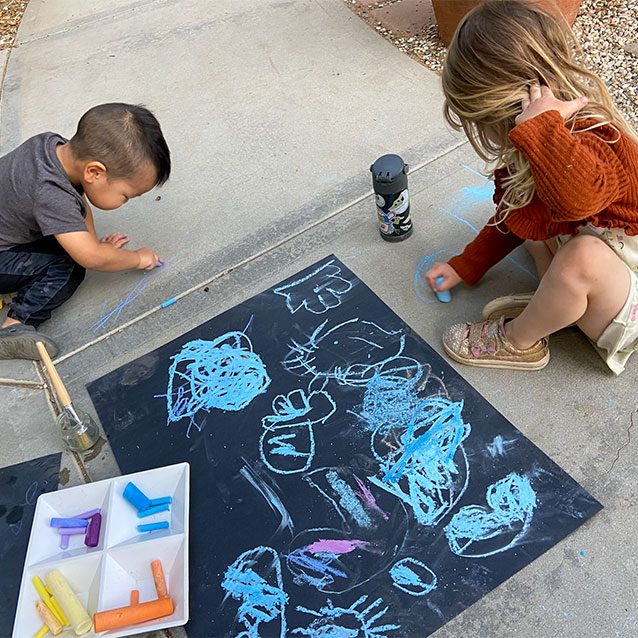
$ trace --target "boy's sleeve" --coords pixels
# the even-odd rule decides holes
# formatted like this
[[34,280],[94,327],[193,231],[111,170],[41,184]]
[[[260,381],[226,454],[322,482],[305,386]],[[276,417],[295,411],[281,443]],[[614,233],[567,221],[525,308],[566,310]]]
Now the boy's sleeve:
[[522,244],[524,240],[511,232],[504,232],[492,224],[495,220],[493,216],[472,242],[467,245],[462,253],[450,259],[448,263],[469,286],[477,283],[489,269],[501,260],[517,247]]
[[590,131],[571,133],[558,111],[552,110],[540,114],[513,128],[509,136],[511,141],[529,160],[538,196],[547,207],[550,221],[578,221],[599,213],[623,195],[630,183],[622,163],[615,152],[613,141],[619,133],[608,126],[601,126]]
[[87,231],[83,206],[77,198],[54,184],[45,184],[38,190],[34,203],[33,215],[43,236],[50,236],[63,233],[82,231]]

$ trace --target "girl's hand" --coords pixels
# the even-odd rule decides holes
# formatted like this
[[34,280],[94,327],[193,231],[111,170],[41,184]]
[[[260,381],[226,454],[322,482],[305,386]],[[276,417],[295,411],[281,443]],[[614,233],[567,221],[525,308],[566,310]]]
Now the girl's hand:
[[565,120],[585,106],[589,100],[585,97],[581,97],[568,101],[563,101],[556,98],[549,87],[535,83],[529,87],[529,97],[524,98],[521,102],[522,111],[515,119],[515,124],[518,125],[544,112],[551,110],[557,110],[563,118]]
[[129,236],[123,233],[117,232],[104,237],[99,241],[102,243],[109,243],[113,245],[118,248],[120,248],[124,245],[129,242]]
[[[431,266],[429,270],[425,274],[425,278],[427,282],[432,290],[444,291],[452,288],[462,281],[461,279],[454,269],[448,263],[439,263],[437,262]],[[438,287],[435,283],[436,279],[442,276],[444,280]]]

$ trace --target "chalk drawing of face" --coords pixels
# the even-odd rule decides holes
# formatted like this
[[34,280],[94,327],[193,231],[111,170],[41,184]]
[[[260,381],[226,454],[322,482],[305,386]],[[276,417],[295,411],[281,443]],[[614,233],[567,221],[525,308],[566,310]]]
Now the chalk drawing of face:
[[462,507],[453,517],[445,529],[450,548],[457,555],[469,557],[486,557],[512,548],[525,536],[530,527],[537,500],[529,478],[516,473],[512,473],[487,488],[486,495],[487,506],[473,505]]
[[366,384],[385,363],[398,357],[405,347],[405,337],[401,331],[389,331],[372,322],[356,318],[330,327],[327,321],[323,322],[303,344],[293,341],[283,363],[286,370],[295,374],[334,379],[342,385],[360,386]]
[[280,474],[289,474],[301,472],[309,468],[314,457],[315,445],[313,426],[317,424],[324,424],[336,410],[336,405],[331,396],[324,390],[308,391],[297,389],[285,395],[278,395],[272,402],[273,414],[266,416],[262,419],[263,434],[260,439],[260,453],[262,460],[270,470]]
[[258,638],[261,634],[260,625],[268,625],[262,629],[268,635],[286,637],[286,625],[285,608],[288,601],[288,596],[283,588],[280,557],[274,549],[267,547],[258,547],[242,554],[227,568],[221,586],[226,592],[225,602],[230,597],[240,602],[236,618],[245,626],[247,632],[242,632],[242,636]]

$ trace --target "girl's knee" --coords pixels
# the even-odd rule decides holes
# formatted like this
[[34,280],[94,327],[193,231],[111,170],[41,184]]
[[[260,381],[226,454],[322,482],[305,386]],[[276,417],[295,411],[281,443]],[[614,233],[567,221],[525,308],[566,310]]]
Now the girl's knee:
[[559,248],[555,257],[555,269],[554,275],[558,274],[563,279],[588,279],[599,276],[601,271],[613,261],[620,261],[620,259],[604,241],[592,235],[578,235]]

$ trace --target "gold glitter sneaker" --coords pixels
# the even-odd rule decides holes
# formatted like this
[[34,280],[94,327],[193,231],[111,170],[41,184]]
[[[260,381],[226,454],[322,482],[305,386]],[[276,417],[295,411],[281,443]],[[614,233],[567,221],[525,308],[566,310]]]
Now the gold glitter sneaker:
[[512,369],[539,370],[545,367],[549,361],[550,355],[546,339],[542,339],[528,349],[518,349],[508,341],[503,328],[506,317],[502,316],[494,319],[476,323],[455,324],[443,332],[443,345],[446,352],[452,359],[464,364],[473,366]]
[[487,303],[484,307],[482,313],[482,317],[487,320],[498,318],[503,316],[507,319],[512,319],[518,316],[528,304],[536,291],[517,293],[499,297]]

